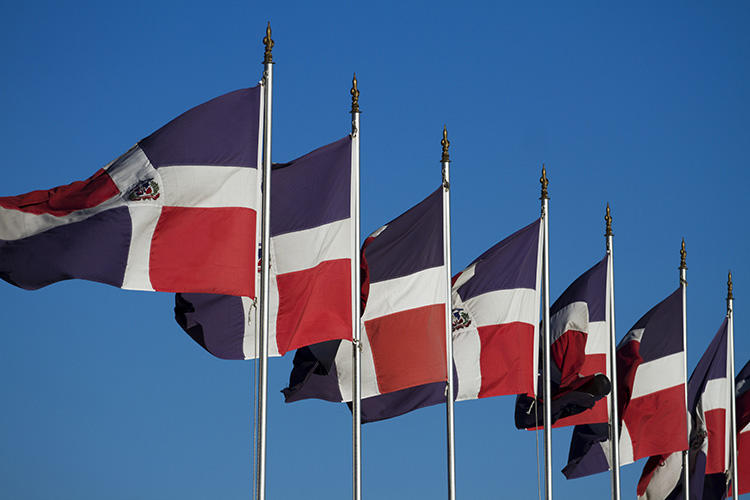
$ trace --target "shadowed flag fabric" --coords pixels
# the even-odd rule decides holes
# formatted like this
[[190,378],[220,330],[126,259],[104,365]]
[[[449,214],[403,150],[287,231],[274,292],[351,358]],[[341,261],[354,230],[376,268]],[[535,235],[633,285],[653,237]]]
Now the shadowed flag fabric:
[[[688,385],[688,408],[691,414],[689,466],[690,489],[696,497],[706,500],[723,498],[726,491],[725,473],[729,466],[729,428],[730,422],[729,405],[732,392],[730,382],[732,378],[728,362],[727,322],[726,318],[717,333],[691,375]],[[682,451],[650,457],[645,465],[637,487],[638,498],[643,500],[684,499],[682,480]],[[704,480],[717,473],[724,488],[719,488],[718,497],[715,491],[716,481],[706,481],[704,490]]]
[[[610,288],[607,282],[608,255],[576,279],[555,302],[550,309],[551,357],[553,363],[551,372],[552,386],[552,420],[554,427],[603,422],[608,422],[608,399],[604,397],[610,390],[607,355],[609,348],[609,299]],[[521,428],[532,428],[542,425],[543,405],[540,398],[534,399],[527,395],[519,395],[516,404],[516,427]]]
[[[389,393],[427,384],[444,394],[446,384],[445,345],[446,272],[443,260],[442,187],[438,189],[424,200],[368,237],[362,247],[362,298],[363,302],[362,369],[361,385],[363,398]],[[297,350],[289,387],[283,391],[287,402],[310,398],[317,398],[332,401],[352,401],[352,355],[350,342],[341,343],[323,351],[318,346]],[[367,410],[367,399],[363,399],[363,413]]]
[[258,172],[261,113],[261,87],[233,91],[189,110],[138,143],[127,152],[86,180],[55,188],[0,199],[0,277],[12,284],[27,289],[36,289],[65,279],[84,279],[136,290],[208,292],[255,296],[255,255],[259,198]]
[[[303,346],[331,340],[352,338],[351,280],[353,260],[352,179],[351,138],[347,136],[288,163],[274,165],[272,170],[270,227],[271,247],[269,354],[277,356]],[[247,297],[183,293],[176,296],[175,319],[193,339],[215,356],[226,359],[250,359],[256,357],[255,323],[256,303]]]
[[[456,399],[472,399],[529,390],[533,390],[536,342],[538,335],[540,264],[541,223],[537,220],[494,246],[477,259],[466,269],[453,278],[453,326],[455,394]],[[418,385],[361,400],[363,422],[375,421],[394,417],[419,408],[445,402],[445,384],[441,382]],[[339,364],[318,355],[312,369],[301,369],[306,359],[309,363],[310,351],[297,355],[287,396],[302,399],[301,395],[336,401],[340,398],[328,398]],[[468,380],[462,379],[462,370]],[[471,367],[467,365],[473,362],[477,366]]]
[[[685,387],[683,359],[682,314],[681,290],[679,289],[655,306],[634,325],[617,347],[618,402],[620,419],[620,463],[625,465],[641,458],[687,449],[687,426],[685,402]],[[608,439],[608,423],[576,425],[572,437],[568,464],[562,471],[568,479],[584,476],[608,470],[609,466],[610,445]]]

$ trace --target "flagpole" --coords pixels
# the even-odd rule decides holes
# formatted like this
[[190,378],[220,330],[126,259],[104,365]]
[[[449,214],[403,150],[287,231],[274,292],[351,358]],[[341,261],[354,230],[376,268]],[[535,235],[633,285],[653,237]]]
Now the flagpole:
[[609,420],[611,443],[611,476],[612,500],[620,500],[620,468],[619,445],[619,420],[618,391],[616,357],[615,311],[614,290],[613,251],[613,243],[612,220],[609,203],[607,203],[605,219],[606,223],[606,252],[608,257],[607,270],[609,293],[609,355],[609,371],[611,380],[610,411],[610,422]]
[[548,181],[544,164],[540,181],[542,187],[540,199],[542,203],[543,243],[543,323],[544,327],[543,334],[543,415],[545,446],[545,496],[547,500],[552,500],[552,484],[551,469],[552,465],[551,452],[551,387],[550,364],[550,347],[551,341],[550,337],[549,292],[549,246]]
[[444,125],[443,136],[441,141],[442,149],[442,155],[441,159],[442,169],[443,204],[443,253],[446,272],[446,285],[447,299],[445,320],[446,336],[446,360],[447,376],[446,399],[447,433],[448,496],[449,500],[455,500],[455,450],[454,427],[454,389],[453,366],[452,329],[452,305],[450,219],[450,160],[448,151],[450,144],[447,137],[447,129]]
[[731,389],[730,398],[730,413],[731,417],[730,421],[731,443],[730,454],[731,452],[731,474],[732,494],[734,499],[739,499],[738,486],[737,453],[737,433],[738,431],[736,421],[736,400],[734,350],[734,334],[733,295],[733,286],[731,270],[728,274],[727,312],[728,324],[728,344],[730,379],[729,385]]
[[265,46],[263,82],[264,94],[264,117],[262,214],[261,281],[260,295],[261,299],[260,322],[260,336],[258,390],[258,428],[256,494],[257,500],[265,500],[266,461],[267,395],[268,348],[269,302],[270,246],[270,210],[271,178],[271,137],[272,77],[273,71],[272,50],[274,43],[271,37],[271,29],[269,21],[263,42]]
[[690,413],[688,409],[687,378],[687,360],[686,356],[687,344],[686,298],[686,288],[687,284],[686,277],[686,257],[685,242],[683,237],[680,250],[681,260],[679,268],[680,272],[680,286],[682,294],[682,322],[683,344],[683,368],[685,403],[688,433],[687,437],[688,449],[683,451],[682,456],[683,484],[683,492],[686,499],[690,498],[689,491],[689,469],[690,417]]
[[359,93],[355,73],[353,77],[351,90],[352,102],[351,112],[352,116],[352,146],[351,159],[352,191],[351,195],[352,203],[352,249],[353,255],[351,272],[353,341],[352,346],[354,371],[353,382],[352,414],[353,462],[353,500],[361,500],[361,364],[360,277],[360,182],[359,176],[360,164],[360,124]]

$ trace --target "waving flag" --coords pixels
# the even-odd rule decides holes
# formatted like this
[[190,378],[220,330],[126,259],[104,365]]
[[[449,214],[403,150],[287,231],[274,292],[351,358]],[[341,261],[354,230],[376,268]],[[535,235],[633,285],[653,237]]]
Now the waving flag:
[[736,406],[737,424],[736,429],[737,435],[738,463],[738,489],[740,494],[750,493],[750,362],[748,362],[739,373],[735,380],[736,394]]
[[542,226],[538,219],[489,249],[454,278],[453,291],[453,326],[454,360],[458,377],[458,400],[524,393],[535,394],[538,342],[538,326],[540,298]]
[[[364,305],[362,319],[362,397],[366,398],[428,384],[444,395],[446,383],[445,344],[446,273],[443,257],[442,188],[439,188],[419,204],[376,231],[365,240],[362,250],[362,296]],[[298,350],[294,360],[295,366],[290,377],[290,387],[284,390],[287,403],[311,397],[334,401],[352,401],[352,360],[351,343],[341,342]],[[366,399],[363,399],[363,415],[367,414]]]
[[[608,400],[603,398],[610,390],[607,355],[609,343],[609,297],[610,289],[607,279],[608,256],[575,280],[563,293],[552,306],[550,312],[550,330],[552,342],[551,357],[553,363],[551,372],[552,384],[552,420],[555,427],[608,421]],[[531,428],[542,424],[542,403],[526,395],[519,395],[516,404],[516,425],[520,428]],[[539,404],[539,408],[533,409],[532,404]]]
[[261,88],[255,87],[225,94],[189,110],[141,141],[116,160],[86,180],[47,190],[0,198],[0,277],[13,285],[28,289],[36,289],[65,279],[84,279],[136,290],[207,292],[255,297],[256,249],[256,224],[259,206],[259,176]]
[[[453,323],[455,399],[471,399],[533,390],[538,332],[539,300],[541,225],[537,220],[494,246],[477,259],[466,269],[453,278]],[[341,367],[351,364],[350,358],[338,357],[334,360],[329,350],[316,346],[298,352],[295,358],[295,367],[290,378],[290,389],[285,391],[288,401],[313,397],[333,401],[342,401],[337,390]],[[362,400],[362,420],[368,422],[391,418],[419,408],[445,402],[445,385],[442,381],[418,385],[367,398]]]
[[[683,357],[682,314],[681,290],[678,289],[643,316],[622,340],[617,349],[618,402],[621,428],[620,441],[620,460],[622,465],[631,463],[638,459],[687,449],[687,423],[685,403],[685,387]],[[606,471],[609,467],[608,423],[575,426],[573,433],[568,464],[562,471],[569,479]]]
[[[351,285],[353,241],[351,154],[351,138],[348,136],[286,164],[277,164],[272,168],[271,217],[270,229],[271,249],[269,355],[279,355],[300,347],[334,339],[352,339],[351,305],[352,301]],[[177,294],[175,312],[176,320],[193,339],[214,355],[226,359],[250,359],[256,357],[255,336],[255,304],[250,298],[205,294]]]
[[[726,490],[726,482],[725,473],[729,467],[729,433],[730,419],[729,404],[732,391],[730,382],[732,378],[728,361],[727,320],[725,319],[716,335],[691,375],[688,385],[688,407],[691,413],[690,452],[690,490],[695,493],[704,492],[700,497],[706,500],[710,498],[722,498]],[[650,457],[644,467],[637,489],[638,499],[655,500],[676,497],[683,498],[682,491],[682,452]],[[719,475],[719,496],[712,495],[710,490],[715,489],[716,483],[709,476],[714,474]]]

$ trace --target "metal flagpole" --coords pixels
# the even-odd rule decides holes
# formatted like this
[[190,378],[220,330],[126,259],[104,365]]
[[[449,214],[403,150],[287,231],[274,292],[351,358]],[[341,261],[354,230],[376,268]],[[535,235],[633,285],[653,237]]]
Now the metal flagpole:
[[262,205],[262,214],[261,283],[260,296],[261,300],[260,319],[259,324],[260,330],[258,392],[258,428],[256,494],[257,500],[265,500],[266,444],[266,434],[268,350],[269,298],[270,243],[271,154],[272,80],[273,67],[272,54],[273,41],[271,37],[271,29],[269,21],[263,42],[265,46],[263,82],[264,94],[264,117]]
[[733,290],[732,276],[731,271],[728,274],[728,280],[727,284],[728,288],[727,299],[728,337],[729,369],[731,378],[729,385],[731,391],[730,396],[730,409],[731,455],[731,474],[732,494],[734,499],[739,498],[738,487],[737,456],[737,445],[736,400],[734,350],[734,339]]
[[446,332],[446,360],[447,376],[446,399],[447,433],[448,496],[449,500],[455,500],[455,450],[454,427],[454,390],[453,367],[452,321],[451,251],[450,228],[450,160],[448,151],[450,144],[447,137],[447,129],[444,125],[443,136],[441,141],[442,149],[441,163],[442,167],[443,206],[443,233],[444,237],[443,248],[443,254],[446,273],[446,286],[447,298],[445,322]]
[[544,410],[543,415],[545,446],[545,495],[547,500],[552,500],[552,482],[551,469],[552,465],[551,452],[551,387],[550,364],[550,344],[549,285],[549,246],[548,181],[544,164],[543,163],[541,181],[541,194],[542,208],[541,212],[543,227],[543,326],[543,390]]
[[609,422],[611,447],[611,476],[612,500],[620,500],[620,468],[619,445],[619,416],[616,359],[615,309],[613,271],[613,243],[612,220],[609,203],[607,203],[605,219],[606,223],[606,252],[608,257],[607,274],[607,283],[609,295],[609,370],[611,382],[610,409],[609,407],[610,418]]
[[685,384],[685,406],[687,418],[687,424],[688,434],[687,436],[688,450],[683,451],[682,457],[683,485],[684,498],[690,498],[689,491],[689,463],[690,421],[691,417],[688,408],[687,380],[687,361],[686,357],[687,343],[686,301],[686,288],[687,284],[686,277],[686,257],[685,242],[683,237],[680,250],[681,260],[679,268],[680,272],[680,286],[682,294],[682,321],[683,343],[683,373]]
[[352,140],[351,161],[352,189],[351,196],[352,216],[353,220],[351,241],[353,255],[351,273],[352,296],[353,356],[354,371],[353,380],[352,415],[353,451],[353,500],[361,500],[361,361],[360,280],[360,195],[359,163],[360,157],[360,123],[359,92],[355,73],[353,77],[350,93],[352,97],[352,129],[351,134]]

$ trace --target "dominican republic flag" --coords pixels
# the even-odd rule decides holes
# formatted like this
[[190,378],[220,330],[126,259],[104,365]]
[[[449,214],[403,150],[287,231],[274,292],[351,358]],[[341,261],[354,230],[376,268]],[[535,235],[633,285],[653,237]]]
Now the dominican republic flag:
[[[352,138],[348,136],[291,162],[273,165],[271,187],[270,255],[271,259],[270,288],[269,355],[277,356],[299,347],[335,339],[352,339],[352,280],[355,246],[353,211],[354,194],[352,183]],[[250,297],[183,293],[176,296],[175,317],[180,326],[197,342],[215,356],[226,359],[251,359],[257,356],[255,328],[256,312],[260,309]]]
[[739,494],[750,493],[750,361],[743,368],[735,379],[736,409],[737,424],[736,429],[737,434],[738,466],[738,488]]
[[[682,328],[682,315],[683,309],[681,289],[677,290],[654,307],[636,323],[618,345],[617,352],[618,400],[620,423],[620,464],[626,465],[638,459],[687,449],[687,422],[685,402],[684,355]],[[573,433],[569,455],[569,461],[563,472],[568,479],[580,477],[608,470],[609,466],[610,444],[608,440],[608,423],[577,425]]]
[[[363,399],[426,384],[436,387],[444,394],[447,379],[446,360],[446,328],[447,280],[443,254],[443,203],[442,186],[416,206],[371,234],[363,244],[361,264],[363,313],[362,318],[361,390]],[[294,360],[295,365],[290,378],[290,387],[283,391],[288,402],[314,398],[337,402],[352,400],[352,345],[347,342],[330,342],[298,350]]]
[[[541,261],[541,222],[537,220],[494,246],[477,259],[466,269],[453,278],[453,331],[455,399],[472,399],[533,390],[538,342],[539,292]],[[312,346],[308,349],[298,351],[287,394],[288,401],[313,397],[333,401],[340,401],[335,383],[340,366],[352,361],[338,357],[333,364],[328,346]],[[362,400],[362,421],[369,422],[395,417],[416,409],[445,402],[445,383],[441,381],[408,387]]]
[[100,282],[127,289],[175,292],[179,291],[221,293],[255,297],[256,266],[255,252],[260,193],[258,167],[260,163],[261,91],[259,86],[228,93],[189,110],[139,142],[123,155],[86,180],[55,188],[0,199],[0,277],[13,285],[27,289],[36,289],[65,279],[82,279]]
[[[691,496],[705,500],[724,498],[727,484],[725,472],[729,469],[730,419],[730,406],[732,376],[728,361],[727,319],[725,319],[713,340],[693,371],[688,383],[688,407],[691,413],[689,472]],[[682,451],[650,457],[644,467],[637,489],[638,498],[644,500],[661,500],[667,498],[684,499],[682,479]],[[718,496],[713,493],[719,485]]]
[[[559,427],[573,425],[608,422],[608,398],[603,397],[611,390],[608,368],[610,309],[609,257],[605,256],[602,260],[576,279],[563,293],[552,306],[550,310],[551,355],[552,401],[553,427]],[[541,424],[543,403],[526,395],[518,395],[516,407],[516,425],[520,428],[533,428]],[[539,408],[534,409],[533,404],[539,404]]]

